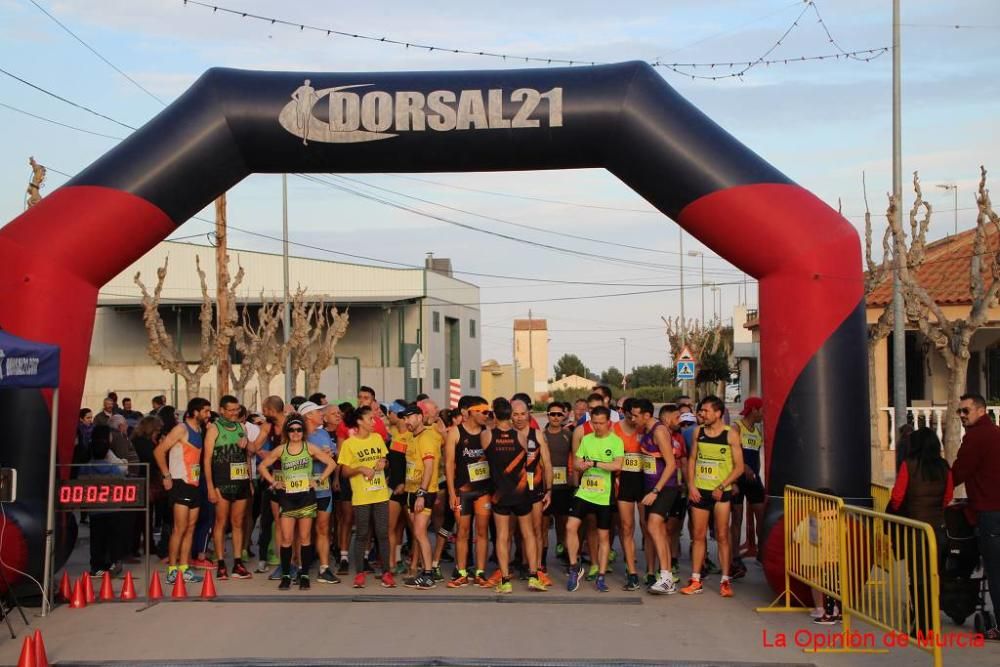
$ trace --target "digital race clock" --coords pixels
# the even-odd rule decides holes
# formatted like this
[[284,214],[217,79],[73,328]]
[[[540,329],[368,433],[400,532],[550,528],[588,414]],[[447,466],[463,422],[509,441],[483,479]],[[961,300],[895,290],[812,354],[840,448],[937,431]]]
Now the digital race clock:
[[146,507],[146,480],[142,478],[100,477],[93,477],[83,479],[59,480],[56,499],[58,509],[75,509],[80,508],[97,510],[102,508],[113,509],[142,509]]

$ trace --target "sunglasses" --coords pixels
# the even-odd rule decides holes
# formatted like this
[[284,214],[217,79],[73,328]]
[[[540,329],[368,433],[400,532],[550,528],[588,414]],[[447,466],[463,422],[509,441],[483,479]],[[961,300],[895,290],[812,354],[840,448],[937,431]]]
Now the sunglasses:
[[970,412],[969,408],[959,408],[956,412],[960,415],[968,415]]
[[286,430],[289,433],[302,433],[303,429],[298,427],[294,427]]
[[547,416],[552,418],[559,417],[564,417],[566,413],[560,412],[549,412],[548,411]]

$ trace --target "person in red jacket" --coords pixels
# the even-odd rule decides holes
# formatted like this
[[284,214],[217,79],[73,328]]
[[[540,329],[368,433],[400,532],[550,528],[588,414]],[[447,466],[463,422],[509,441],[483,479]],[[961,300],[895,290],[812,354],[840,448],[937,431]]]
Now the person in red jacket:
[[[970,393],[962,396],[958,413],[966,432],[952,469],[955,485],[965,484],[970,507],[975,512],[980,550],[994,611],[1000,603],[1000,430],[987,413],[985,400],[980,394]],[[1000,629],[995,627],[986,631],[985,638],[1000,642]]]

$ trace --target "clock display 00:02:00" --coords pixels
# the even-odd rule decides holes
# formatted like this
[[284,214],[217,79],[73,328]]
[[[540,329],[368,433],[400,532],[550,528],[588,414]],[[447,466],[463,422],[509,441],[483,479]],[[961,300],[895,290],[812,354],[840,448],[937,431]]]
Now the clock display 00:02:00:
[[62,509],[81,508],[143,508],[146,504],[146,480],[141,478],[122,479],[118,478],[88,478],[90,479],[60,480],[57,495],[57,506]]

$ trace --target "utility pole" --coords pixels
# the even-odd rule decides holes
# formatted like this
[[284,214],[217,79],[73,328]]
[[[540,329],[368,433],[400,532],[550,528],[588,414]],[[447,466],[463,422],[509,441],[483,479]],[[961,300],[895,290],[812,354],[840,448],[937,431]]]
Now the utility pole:
[[[906,423],[907,415],[905,332],[904,300],[900,276],[901,262],[905,261],[905,252],[902,239],[897,239],[894,245],[895,267],[893,286],[893,305],[894,323],[892,335],[893,345],[892,369],[893,373],[893,401],[896,430]],[[894,215],[897,228],[901,228],[902,212],[901,116],[901,89],[900,0],[892,0],[892,43],[893,47],[892,76],[892,127],[893,167],[893,195],[895,203]]]
[[684,251],[683,247],[684,229],[679,226],[679,234],[680,240],[679,244],[680,266],[680,306],[681,328],[681,344],[686,346],[686,329],[685,306],[684,271]]
[[528,336],[529,358],[529,369],[531,369],[533,381],[532,386],[532,394],[534,390],[534,368],[533,345],[533,323],[532,310],[529,308],[528,319]]
[[230,369],[229,346],[222,333],[225,327],[229,308],[228,289],[227,222],[227,206],[226,193],[222,193],[215,201],[215,230],[216,246],[215,250],[216,270],[216,319],[218,347],[218,356],[216,380],[217,392],[220,397],[229,393],[229,381]]
[[513,361],[512,366],[513,366],[514,394],[518,393],[519,388],[518,377],[517,345],[516,332],[517,332],[516,325],[516,320],[513,328],[512,343],[512,357]]
[[619,337],[623,344],[623,367],[622,371],[623,377],[623,389],[627,386],[627,339],[624,337]]
[[289,342],[291,335],[291,313],[289,267],[288,216],[287,185],[287,174],[282,174],[283,213],[283,271],[284,321],[283,325],[286,350],[285,369],[285,400],[289,401],[294,394],[291,355]]

